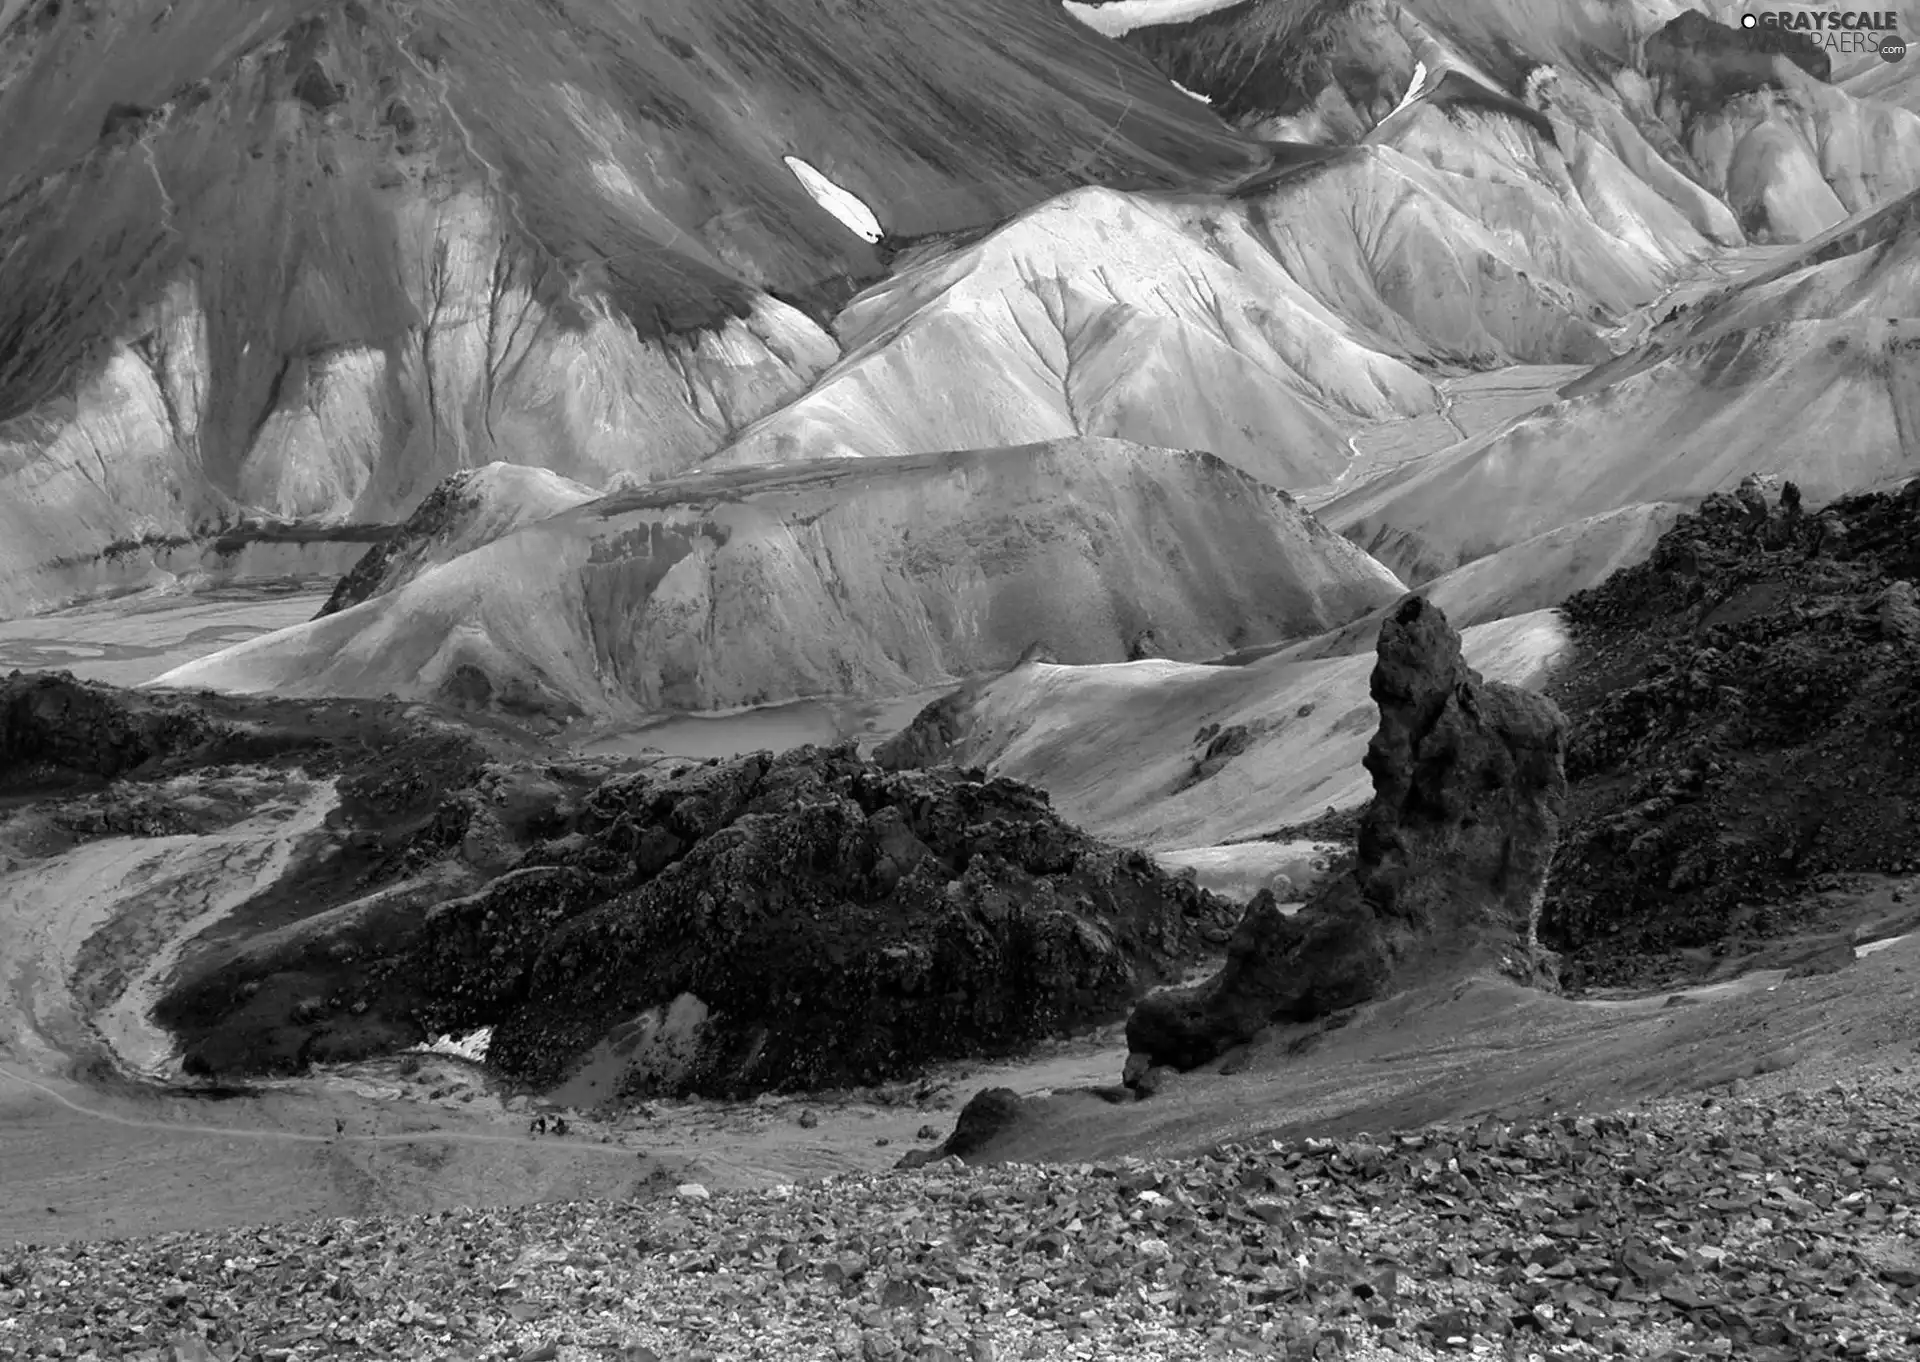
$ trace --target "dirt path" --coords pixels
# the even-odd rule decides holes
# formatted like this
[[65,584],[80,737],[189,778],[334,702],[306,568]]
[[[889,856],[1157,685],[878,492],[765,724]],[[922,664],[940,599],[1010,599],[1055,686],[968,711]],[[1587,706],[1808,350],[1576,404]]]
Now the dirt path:
[[[473,1131],[449,1131],[435,1130],[358,1134],[350,1132],[327,1135],[229,1125],[208,1125],[126,1116],[77,1102],[41,1081],[0,1065],[0,1077],[38,1092],[78,1116],[131,1129],[217,1136],[228,1139],[264,1140],[323,1145],[348,1144],[410,1144],[427,1142],[510,1145],[525,1148],[531,1138],[525,1135],[496,1134]],[[568,1151],[631,1158],[632,1147],[581,1140],[567,1146]]]

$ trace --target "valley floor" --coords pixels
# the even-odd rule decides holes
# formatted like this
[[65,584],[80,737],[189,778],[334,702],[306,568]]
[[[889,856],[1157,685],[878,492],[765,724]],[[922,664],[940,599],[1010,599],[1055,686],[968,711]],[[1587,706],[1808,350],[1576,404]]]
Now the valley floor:
[[0,621],[0,675],[11,670],[69,670],[81,679],[125,686],[140,685],[173,668],[240,641],[311,619],[327,598],[330,587],[301,584],[278,590],[255,584],[192,593],[148,592],[104,599],[49,614]]

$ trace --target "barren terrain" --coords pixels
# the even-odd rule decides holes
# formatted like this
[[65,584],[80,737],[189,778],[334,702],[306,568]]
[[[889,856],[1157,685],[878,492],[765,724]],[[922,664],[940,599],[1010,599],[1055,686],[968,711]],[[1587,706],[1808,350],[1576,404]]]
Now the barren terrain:
[[0,1357],[196,1362],[485,1357],[486,1362],[1505,1357],[1899,1361],[1920,1355],[1920,597],[1920,96],[1913,65],[1784,24],[1744,29],[1732,0],[946,0],[420,0],[412,5],[0,0],[0,1113]]

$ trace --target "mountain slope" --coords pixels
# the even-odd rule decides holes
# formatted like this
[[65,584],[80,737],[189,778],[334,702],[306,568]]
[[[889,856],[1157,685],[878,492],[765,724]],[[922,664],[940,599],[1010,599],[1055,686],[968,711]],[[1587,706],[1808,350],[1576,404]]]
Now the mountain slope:
[[1382,146],[1353,148],[1259,178],[1229,198],[1082,190],[1030,210],[982,241],[932,254],[858,296],[834,322],[845,356],[799,397],[745,430],[707,466],[927,452],[961,441],[987,447],[1081,433],[1208,449],[1260,478],[1297,489],[1328,484],[1348,465],[1347,437],[1364,426],[1437,410],[1440,398],[1415,364],[1593,363],[1611,356],[1604,331],[1622,313],[1656,292],[1674,268],[1707,244],[1675,214],[1656,250],[1602,227],[1564,172],[1558,185],[1520,166],[1553,150],[1532,138],[1513,150],[1463,159]]
[[1639,501],[1689,502],[1730,487],[1750,472],[1769,472],[1797,482],[1811,502],[1888,483],[1920,472],[1920,369],[1912,358],[1920,331],[1913,286],[1920,275],[1920,196],[1910,196],[1874,215],[1823,235],[1660,325],[1641,348],[1569,384],[1562,400],[1454,448],[1390,470],[1321,506],[1322,517],[1416,584],[1526,538]]
[[1071,660],[1108,661],[1151,648],[1193,658],[1254,642],[1312,634],[1374,609],[1402,592],[1393,576],[1318,524],[1287,497],[1206,454],[1150,449],[1110,440],[1076,439],[1043,446],[747,470],[626,491],[523,528],[345,611],[244,643],[169,673],[154,684],[295,695],[386,694],[563,717],[736,707],[812,695],[894,695],[1008,665],[1036,642]]
[[429,494],[396,533],[366,553],[338,583],[319,614],[329,615],[404,584],[430,567],[457,558],[520,528],[597,499],[597,491],[543,469],[497,462],[450,476]]
[[933,13],[892,5],[673,0],[638,11],[610,0],[428,0],[406,9],[348,4],[36,0],[0,31],[0,328],[0,499],[22,513],[0,540],[0,612],[58,601],[64,565],[120,543],[187,534],[250,515],[330,521],[395,518],[451,470],[499,459],[543,465],[584,481],[687,467],[739,426],[797,392],[836,352],[817,322],[861,283],[884,274],[892,248],[862,240],[813,199],[782,157],[800,158],[871,205],[893,241],[978,227],[1081,183],[1196,186],[1235,176],[1265,159],[1138,60],[1052,9],[1018,0],[962,0]]
[[[1100,666],[1071,666],[1031,660],[934,706],[922,719],[938,722],[948,736],[942,753],[923,747],[923,757],[977,766],[1045,788],[1064,816],[1104,837],[1158,851],[1239,843],[1365,800],[1371,785],[1360,763],[1378,716],[1367,689],[1374,657],[1366,653],[1300,662],[1278,656],[1236,667],[1155,660]],[[1466,660],[1489,679],[1537,688],[1566,653],[1566,632],[1555,611],[1541,611],[1463,630]]]

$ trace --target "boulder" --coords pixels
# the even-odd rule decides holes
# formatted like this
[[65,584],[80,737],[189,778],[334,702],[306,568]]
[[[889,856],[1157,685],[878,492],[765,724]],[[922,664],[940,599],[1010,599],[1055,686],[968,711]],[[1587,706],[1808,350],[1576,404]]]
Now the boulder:
[[1553,957],[1536,942],[1537,921],[1565,798],[1565,720],[1550,699],[1483,679],[1463,659],[1459,637],[1439,609],[1419,596],[1409,596],[1382,627],[1370,689],[1381,719],[1365,760],[1375,793],[1359,827],[1356,862],[1289,917],[1268,892],[1255,897],[1234,931],[1222,970],[1199,984],[1150,995],[1134,1008],[1126,1030],[1136,1073],[1161,1063],[1186,1070],[1211,1060],[1275,1021],[1308,1021],[1433,973],[1493,965],[1531,984],[1554,985]]
[[1015,1090],[1004,1087],[982,1089],[969,1100],[958,1115],[954,1129],[938,1152],[939,1156],[967,1158],[986,1148],[997,1138],[1018,1126],[1026,1115],[1025,1102]]
[[1877,619],[1882,637],[1889,642],[1904,643],[1920,643],[1920,605],[1913,582],[1900,580],[1889,585],[1879,598]]

